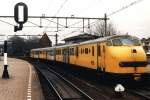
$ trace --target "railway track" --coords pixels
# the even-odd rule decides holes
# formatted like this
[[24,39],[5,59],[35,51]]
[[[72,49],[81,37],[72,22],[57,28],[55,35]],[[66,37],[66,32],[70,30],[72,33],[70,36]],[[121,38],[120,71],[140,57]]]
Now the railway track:
[[67,100],[65,99],[74,100],[93,100],[93,99],[80,89],[72,83],[59,74],[53,70],[49,68],[49,69],[39,67],[35,66],[38,71],[39,73],[40,71],[40,75],[41,75],[45,78],[49,85],[50,85],[57,96],[57,99],[62,100]]
[[128,89],[128,91],[136,95],[141,97],[145,100],[150,100],[150,88],[141,88],[143,89],[139,88],[141,89]]
[[[79,73],[78,72],[78,76],[74,76],[73,74],[70,74],[66,71],[59,68],[57,67],[59,66],[54,66],[50,64],[40,63],[42,66],[42,67],[51,68],[59,73],[64,76],[79,87],[81,87],[79,88],[85,91],[89,94],[90,94],[93,99],[94,97],[94,100],[117,100],[115,99],[124,100],[128,100],[126,99],[132,100],[134,97],[134,95],[130,95],[129,93],[125,92],[123,97],[119,98],[116,97],[114,93],[114,87],[111,86],[107,83],[101,82],[100,83],[97,79],[95,75],[95,79],[93,76],[93,80],[89,79],[90,80],[87,80],[83,78],[80,78],[83,76]],[[136,100],[141,100],[141,97],[138,96],[137,98],[136,96]],[[92,81],[96,79],[97,81],[96,82],[94,81],[95,82]],[[75,73],[77,73],[76,70]],[[88,78],[90,78],[89,76]]]
[[[82,76],[81,74],[81,77],[79,72],[77,78],[75,74],[75,77],[74,74],[70,74],[66,71],[64,71],[68,69],[68,68],[64,70],[59,69],[62,67],[59,68],[59,65],[57,66],[49,64],[41,63],[38,65],[43,67],[42,68],[43,70],[47,70],[49,72],[46,72],[44,71],[45,74],[52,71],[52,73],[56,71],[62,74],[59,76],[63,75],[64,76],[72,82],[81,89],[85,91],[89,94],[90,94],[92,98],[90,99],[86,99],[83,97],[85,99],[82,99],[82,97],[78,99],[79,98],[72,98],[72,99],[85,100],[111,100],[109,99],[114,100],[118,99],[121,100],[134,100],[132,99],[139,100],[150,100],[148,96],[148,91],[144,90],[147,92],[140,93],[142,92],[138,93],[138,92],[142,90],[138,89],[140,90],[133,90],[127,91],[125,92],[123,97],[121,98],[116,98],[115,94],[114,96],[114,91],[111,90],[113,89],[108,87],[110,87],[108,84],[108,86],[103,85],[103,81],[102,83],[98,81],[94,82],[96,81],[93,82],[93,80],[94,80],[96,79],[91,80],[90,82],[90,78],[87,82],[86,78],[85,80],[81,78]],[[79,83],[81,84],[83,85],[79,85]],[[147,97],[145,96],[147,93]],[[75,73],[77,73],[76,70]],[[53,70],[50,69],[52,68]],[[99,96],[97,97],[94,96]],[[127,88],[126,90],[128,90]],[[71,99],[71,97],[69,98]],[[44,68],[46,69],[43,69]],[[92,81],[92,84],[91,82]],[[92,91],[89,91],[90,90]]]

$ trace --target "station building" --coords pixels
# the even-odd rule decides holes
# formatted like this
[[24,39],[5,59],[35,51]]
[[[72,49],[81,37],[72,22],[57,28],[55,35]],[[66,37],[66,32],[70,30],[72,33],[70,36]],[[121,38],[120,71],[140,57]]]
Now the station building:
[[65,43],[66,44],[70,44],[82,42],[90,40],[99,38],[100,36],[90,34],[82,32],[83,33],[79,32],[81,33],[75,36],[72,36],[64,39]]

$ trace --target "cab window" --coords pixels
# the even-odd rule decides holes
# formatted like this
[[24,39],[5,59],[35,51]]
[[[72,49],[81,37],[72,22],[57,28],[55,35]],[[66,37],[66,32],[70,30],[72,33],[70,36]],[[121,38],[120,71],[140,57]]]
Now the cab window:
[[[111,40],[112,41],[112,45],[115,46],[140,46],[141,44],[139,39],[134,37],[128,36],[121,36],[123,37],[118,37]],[[111,45],[108,41],[107,44],[107,45]]]
[[112,44],[111,40],[108,40],[106,44],[108,45],[106,46],[112,46]]
[[121,46],[122,44],[120,40],[121,39],[114,39],[112,40],[113,46]]

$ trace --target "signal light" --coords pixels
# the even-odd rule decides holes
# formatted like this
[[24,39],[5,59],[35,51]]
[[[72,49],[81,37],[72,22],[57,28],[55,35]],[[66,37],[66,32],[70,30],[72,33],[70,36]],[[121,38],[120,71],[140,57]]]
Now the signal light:
[[14,26],[14,32],[19,31],[17,30],[22,30],[23,26],[23,25],[28,19],[28,8],[26,4],[22,2],[18,3],[17,3],[14,8],[14,17],[15,21],[19,24],[19,28],[18,26]]

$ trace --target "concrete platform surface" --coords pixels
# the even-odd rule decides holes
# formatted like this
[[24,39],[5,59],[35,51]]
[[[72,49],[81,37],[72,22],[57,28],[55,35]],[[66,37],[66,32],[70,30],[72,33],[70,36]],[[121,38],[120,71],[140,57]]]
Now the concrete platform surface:
[[[0,100],[44,100],[43,94],[42,92],[40,83],[37,75],[35,70],[33,66],[31,65],[26,61],[18,59],[12,58],[8,58],[8,70],[10,78],[8,79],[2,79],[3,67],[3,62],[1,59],[0,63]],[[2,59],[4,58],[0,58]]]

